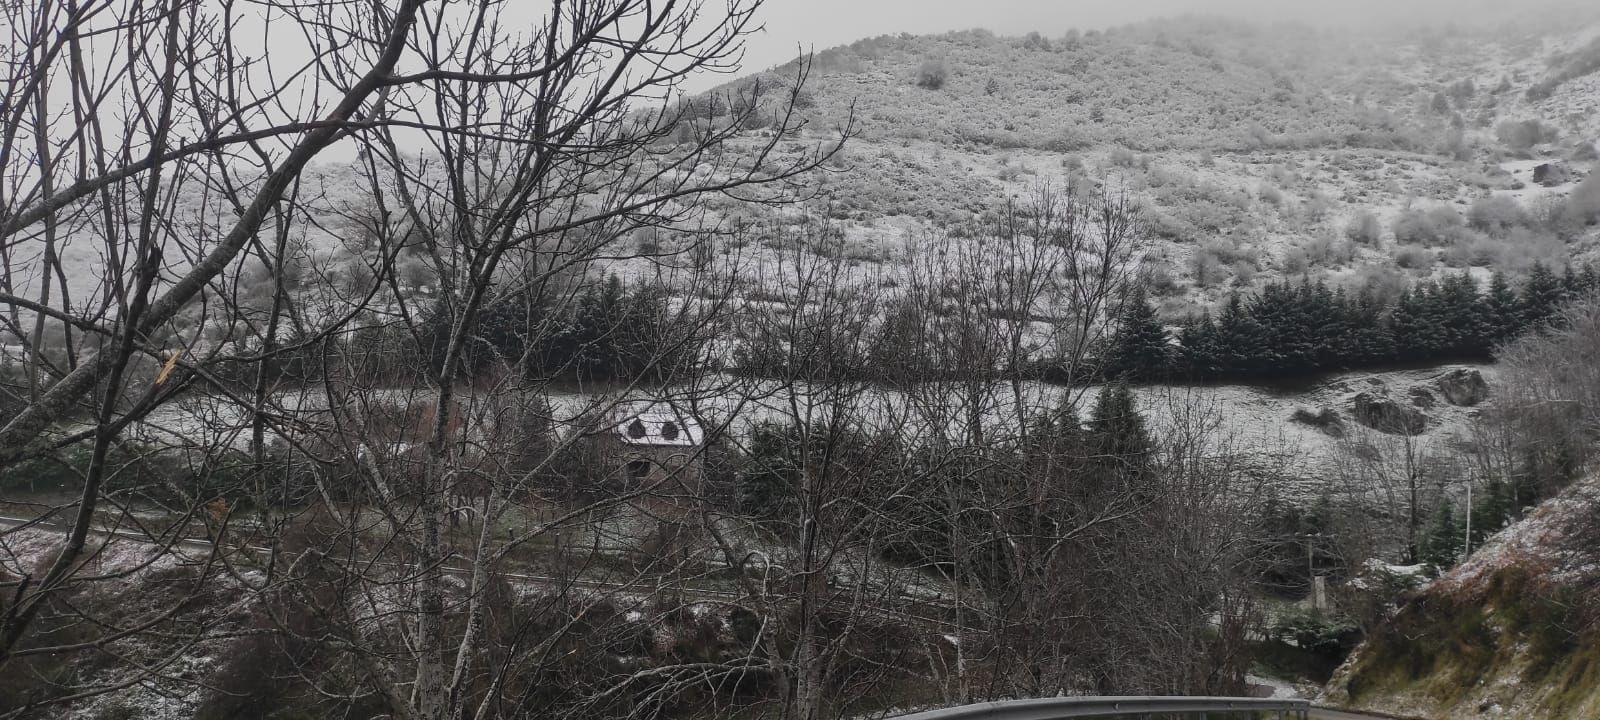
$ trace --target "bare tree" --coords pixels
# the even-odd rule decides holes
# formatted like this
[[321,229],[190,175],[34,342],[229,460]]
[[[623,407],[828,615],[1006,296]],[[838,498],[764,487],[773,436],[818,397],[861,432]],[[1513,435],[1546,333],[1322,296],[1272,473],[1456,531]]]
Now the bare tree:
[[[506,557],[571,520],[559,516],[504,538],[499,525],[557,451],[510,453],[518,433],[595,413],[546,411],[540,383],[524,384],[530,363],[504,358],[486,385],[462,369],[488,311],[505,302],[562,308],[606,259],[632,254],[618,243],[642,227],[688,227],[707,219],[700,198],[728,194],[748,203],[792,200],[795,180],[827,157],[849,130],[806,151],[789,151],[800,130],[782,103],[741,104],[741,115],[694,125],[669,101],[689,73],[733,68],[758,3],[557,2],[524,34],[505,6],[347,3],[212,5],[176,0],[126,9],[109,2],[8,5],[9,49],[0,239],[6,251],[8,323],[34,374],[24,405],[0,430],[0,456],[11,463],[88,449],[78,500],[43,514],[68,514],[68,540],[44,568],[8,567],[10,597],[0,629],[0,668],[24,654],[95,651],[170,618],[160,614],[64,646],[35,631],[36,620],[87,581],[82,559],[96,552],[95,524],[136,515],[110,488],[121,467],[114,452],[186,398],[198,398],[227,436],[163,433],[161,441],[176,450],[222,458],[242,436],[255,498],[274,485],[320,499],[312,511],[285,504],[253,531],[272,553],[264,579],[236,572],[231,581],[288,609],[320,609],[319,631],[353,663],[352,686],[323,692],[378,700],[391,714],[408,717],[485,716],[504,699],[503,686],[483,679],[484,624]],[[187,498],[179,516],[210,519],[214,553],[225,552],[229,514],[210,492]],[[665,344],[692,346],[711,309],[686,302],[657,319],[685,330]],[[336,579],[404,610],[372,617],[323,592]],[[63,257],[88,245],[106,261],[86,283]],[[351,169],[313,168],[312,160],[334,145],[358,151]],[[277,58],[305,52],[301,66],[265,65],[253,44],[258,29]],[[450,538],[451,521],[470,508],[477,541],[462,546]],[[268,626],[300,641],[311,637],[280,612]],[[111,688],[97,684],[40,701],[65,703]],[[738,128],[760,114],[766,132],[752,142]],[[334,543],[309,547],[284,540],[292,531]],[[182,533],[150,530],[147,539],[172,547]],[[333,239],[339,250],[307,249],[308,236]],[[536,322],[522,328],[534,341],[555,329]],[[660,364],[648,351],[637,366]]]
[[1429,517],[1446,484],[1459,474],[1454,459],[1436,450],[1428,437],[1401,432],[1383,432],[1355,424],[1335,446],[1335,480],[1341,493],[1358,499],[1365,507],[1378,508],[1389,522],[1399,521],[1398,544],[1403,548],[1402,561],[1410,563],[1419,562],[1422,525]]
[[[1592,296],[1578,299],[1562,309],[1550,326],[1501,348],[1496,357],[1501,363],[1505,397],[1498,399],[1491,421],[1497,425],[1502,453],[1509,452],[1514,457],[1501,460],[1518,487],[1532,488],[1547,497],[1575,478],[1589,460],[1590,448],[1600,428],[1600,377],[1591,363],[1572,361],[1593,356],[1600,348],[1597,333],[1600,329],[1600,300]],[[1533,498],[1517,498],[1517,511]]]

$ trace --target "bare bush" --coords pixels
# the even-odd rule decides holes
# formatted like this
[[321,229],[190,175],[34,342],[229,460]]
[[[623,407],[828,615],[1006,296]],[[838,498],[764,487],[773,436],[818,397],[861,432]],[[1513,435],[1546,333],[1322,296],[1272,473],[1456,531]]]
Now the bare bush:
[[1397,242],[1433,247],[1448,244],[1460,235],[1466,226],[1461,214],[1447,206],[1437,206],[1426,210],[1410,209],[1402,212],[1392,223],[1392,230]]
[[1536,145],[1554,142],[1559,138],[1559,130],[1538,119],[1527,119],[1523,120],[1506,120],[1496,126],[1496,135],[1501,142],[1513,150],[1527,150]]
[[1516,435],[1518,451],[1533,466],[1520,469],[1534,474],[1532,480],[1550,491],[1572,480],[1582,469],[1590,454],[1588,449],[1600,434],[1600,366],[1580,359],[1596,357],[1600,350],[1600,299],[1592,296],[1577,300],[1561,310],[1550,327],[1509,344],[1496,354],[1505,369],[1506,391],[1500,406]]
[[[158,563],[198,555],[209,568],[228,568],[236,595],[272,616],[258,631],[295,648],[280,678],[318,702],[314,715],[374,714],[431,719],[499,714],[509,701],[540,717],[622,711],[659,712],[649,692],[667,697],[744,664],[738,657],[673,663],[641,672],[568,651],[586,613],[646,578],[678,588],[693,561],[673,551],[604,579],[607,592],[581,596],[556,583],[562,611],[498,626],[520,610],[497,591],[536,545],[559,546],[577,530],[607,550],[682,533],[689,460],[623,491],[599,482],[578,506],[561,506],[547,471],[567,447],[591,435],[616,398],[588,394],[582,408],[554,409],[528,355],[561,329],[552,321],[581,296],[600,259],[639,254],[628,240],[645,227],[683,230],[665,256],[714,234],[696,224],[707,198],[726,192],[754,204],[793,201],[799,177],[823,163],[851,130],[822,145],[805,144],[788,102],[676,107],[662,103],[689,73],[736,64],[759,2],[660,4],[631,0],[558,5],[512,23],[505,5],[406,2],[207,4],[40,3],[3,6],[13,62],[1,80],[19,121],[4,124],[4,144],[34,147],[33,169],[19,172],[15,153],[0,153],[0,247],[31,237],[90,244],[103,264],[86,270],[87,287],[69,288],[62,255],[46,250],[27,271],[42,279],[32,300],[7,293],[2,301],[33,316],[11,327],[37,371],[22,408],[0,427],[0,463],[88,452],[76,499],[39,509],[64,524],[58,539],[20,560],[9,528],[0,532],[4,566],[31,570],[8,585],[0,632],[0,676],[28,657],[53,654],[75,664],[112,658],[117,671],[76,673],[24,705],[0,708],[0,717],[83,709],[96,695],[165,680],[180,650],[159,661],[121,650],[155,635],[198,649],[220,632],[202,595],[225,585],[203,582],[147,613],[70,602],[74,594],[117,583],[85,561],[112,546]],[[214,484],[163,495],[119,489],[114,451],[133,439],[185,453]],[[690,333],[642,351],[644,366],[667,369],[667,357],[710,331],[728,289],[695,270],[666,271],[705,302],[654,303],[649,325]],[[299,70],[265,69],[256,42],[307,58]],[[754,146],[724,153],[746,118],[766,114]],[[297,239],[322,233],[340,252],[304,258]],[[312,167],[317,156],[337,144],[356,157],[335,170]],[[65,611],[87,635],[64,639],[50,627]],[[290,543],[287,529],[315,516],[313,542]],[[70,364],[37,362],[58,347],[73,353]],[[330,174],[357,199],[321,192]],[[670,142],[688,120],[701,120],[684,143]],[[559,312],[500,312],[518,302]],[[265,291],[237,292],[257,272]],[[601,313],[595,336],[619,330]],[[260,33],[232,32],[260,15]],[[97,532],[100,525],[134,528],[114,537]],[[588,684],[571,662],[607,680]],[[689,381],[670,369],[655,382]],[[141,112],[114,107],[127,97]]]
[[1469,208],[1468,215],[1470,224],[1474,229],[1493,234],[1503,233],[1511,228],[1523,225],[1528,222],[1528,215],[1517,200],[1511,197],[1500,195],[1492,195],[1476,199]]

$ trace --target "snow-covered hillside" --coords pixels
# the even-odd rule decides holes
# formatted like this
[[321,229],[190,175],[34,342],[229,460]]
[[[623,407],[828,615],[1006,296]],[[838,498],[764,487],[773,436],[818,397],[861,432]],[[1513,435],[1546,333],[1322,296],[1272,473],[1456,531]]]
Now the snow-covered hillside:
[[[1535,263],[1557,266],[1599,258],[1600,240],[1589,221],[1560,223],[1560,211],[1595,165],[1600,75],[1587,64],[1600,23],[1499,32],[1359,32],[1186,19],[1055,38],[1003,38],[979,30],[935,36],[885,36],[818,53],[800,95],[803,111],[818,130],[853,122],[857,134],[833,172],[819,179],[817,208],[842,221],[863,258],[895,262],[894,232],[912,236],[970,220],[1042,185],[1087,188],[1103,182],[1128,190],[1144,203],[1153,238],[1144,265],[1169,317],[1179,317],[1275,278],[1311,276],[1347,285],[1390,287],[1452,270],[1525,272]],[[728,85],[734,95],[793,83],[797,67],[791,64]],[[1583,191],[1600,197],[1600,181]],[[1491,216],[1510,207],[1506,223]]]

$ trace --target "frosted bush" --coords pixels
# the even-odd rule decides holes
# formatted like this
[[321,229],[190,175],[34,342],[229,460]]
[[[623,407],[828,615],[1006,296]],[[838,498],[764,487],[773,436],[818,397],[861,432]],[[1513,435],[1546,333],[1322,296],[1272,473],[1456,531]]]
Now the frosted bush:
[[1410,270],[1421,270],[1431,268],[1434,262],[1434,254],[1425,248],[1414,245],[1406,245],[1395,248],[1393,256],[1396,266]]
[[1372,212],[1362,212],[1348,223],[1345,231],[1346,237],[1355,242],[1370,246],[1377,246],[1381,239],[1382,228],[1377,218]]

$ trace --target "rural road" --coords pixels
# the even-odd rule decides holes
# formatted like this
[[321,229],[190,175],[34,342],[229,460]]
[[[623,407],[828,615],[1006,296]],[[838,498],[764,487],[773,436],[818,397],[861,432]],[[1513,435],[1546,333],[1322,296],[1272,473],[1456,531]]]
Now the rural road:
[[[559,578],[498,571],[498,576],[511,582],[534,588],[559,590],[569,588],[581,588],[639,594],[649,593],[653,589],[632,583],[616,583],[568,578]],[[27,526],[46,531],[65,534],[69,528],[65,522],[39,522],[23,518],[0,516],[0,530],[14,530]],[[149,535],[133,531],[96,528],[90,533],[97,537],[110,536],[142,544],[152,545],[157,544]],[[677,588],[678,592],[684,597],[699,600],[726,600],[738,596],[733,592],[696,588]],[[176,547],[204,555],[211,552],[214,547],[209,540],[197,538],[185,538],[172,543]],[[463,577],[471,576],[471,568],[443,566],[442,570],[446,573]],[[271,550],[253,545],[235,549],[266,556]],[[367,565],[382,567],[400,567],[391,562],[371,562]]]
[[[562,578],[498,571],[495,576],[522,587],[558,592],[580,589],[619,594],[641,601],[647,600],[658,592],[658,588],[636,582],[621,583],[571,578]],[[931,610],[937,612],[941,607],[910,597],[901,597],[914,608],[896,611],[882,610],[879,615],[885,619],[917,622],[940,628],[948,627],[948,622],[924,614]],[[673,589],[674,593],[686,600],[705,602],[732,602],[741,599],[742,595],[734,591],[680,586]],[[40,522],[24,518],[0,516],[0,531],[10,531],[25,527],[65,534],[69,528],[65,521]],[[90,532],[97,537],[111,537],[142,544],[157,544],[147,534],[125,530],[97,528]],[[201,538],[185,538],[172,543],[173,547],[201,555],[211,553],[214,547],[209,540]],[[471,577],[471,568],[443,566],[442,571],[460,577]],[[261,556],[271,553],[267,548],[248,546],[235,549]],[[368,566],[397,568],[406,571],[413,569],[386,562],[367,562]]]
[[1317,708],[1313,708],[1310,713],[1311,720],[1392,720],[1391,716],[1374,715],[1348,711]]

